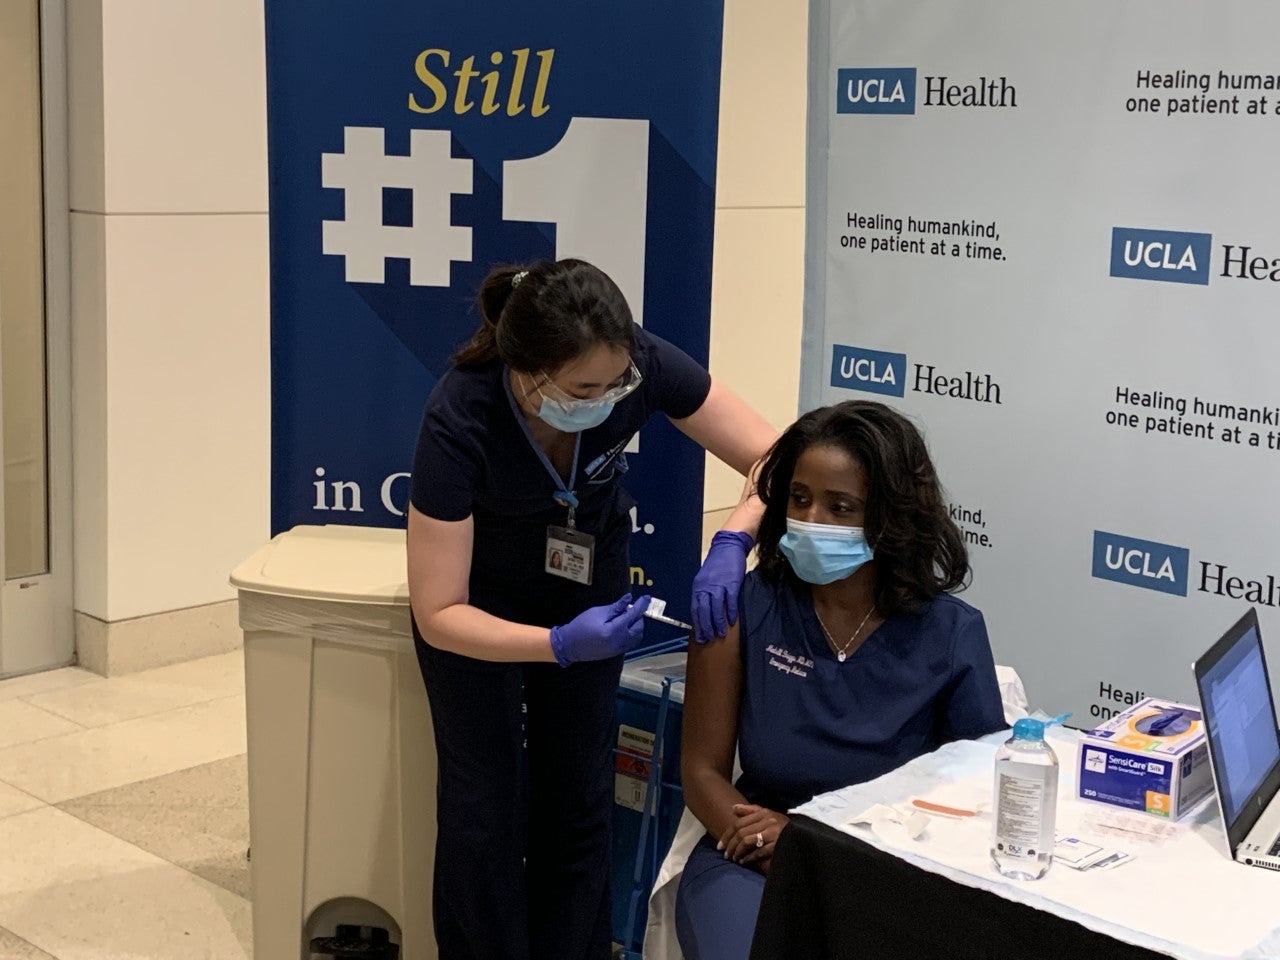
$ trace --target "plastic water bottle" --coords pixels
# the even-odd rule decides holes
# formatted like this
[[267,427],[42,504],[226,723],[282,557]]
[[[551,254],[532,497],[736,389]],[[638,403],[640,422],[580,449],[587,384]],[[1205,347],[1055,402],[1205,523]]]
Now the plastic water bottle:
[[1056,811],[1059,765],[1056,755],[1044,738],[1045,726],[1065,719],[1065,715],[1048,721],[1021,719],[1014,724],[1012,737],[1001,746],[995,757],[994,804],[991,856],[996,869],[1004,876],[1020,880],[1034,880],[1044,876],[1051,865],[1055,843]]

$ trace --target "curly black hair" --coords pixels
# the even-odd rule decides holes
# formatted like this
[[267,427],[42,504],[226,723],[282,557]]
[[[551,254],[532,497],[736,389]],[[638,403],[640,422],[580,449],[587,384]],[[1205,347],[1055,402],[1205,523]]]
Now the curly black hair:
[[758,536],[760,574],[774,583],[795,575],[778,545],[786,529],[791,482],[799,456],[812,445],[831,446],[844,450],[864,468],[869,482],[864,531],[876,557],[875,603],[882,616],[911,612],[936,594],[964,589],[971,577],[968,556],[962,535],[950,517],[940,483],[923,438],[913,423],[885,404],[868,401],[849,401],[808,412],[787,429],[770,450],[758,476],[757,491],[766,508]]

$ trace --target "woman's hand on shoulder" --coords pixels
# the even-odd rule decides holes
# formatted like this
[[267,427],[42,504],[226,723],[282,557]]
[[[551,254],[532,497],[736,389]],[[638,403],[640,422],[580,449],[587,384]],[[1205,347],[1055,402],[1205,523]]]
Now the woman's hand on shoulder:
[[729,628],[737,624],[739,595],[746,570],[748,556],[754,544],[752,535],[739,531],[721,530],[714,535],[707,555],[693,582],[692,595],[692,607],[695,642],[705,644],[726,636]]

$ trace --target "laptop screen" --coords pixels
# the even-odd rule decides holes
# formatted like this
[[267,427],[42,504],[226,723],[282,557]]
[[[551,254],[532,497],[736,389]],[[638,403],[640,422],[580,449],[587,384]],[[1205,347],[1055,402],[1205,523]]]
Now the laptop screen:
[[1270,693],[1259,634],[1254,626],[1249,629],[1203,677],[1201,689],[1220,782],[1220,793],[1226,823],[1231,824],[1280,759],[1280,737]]

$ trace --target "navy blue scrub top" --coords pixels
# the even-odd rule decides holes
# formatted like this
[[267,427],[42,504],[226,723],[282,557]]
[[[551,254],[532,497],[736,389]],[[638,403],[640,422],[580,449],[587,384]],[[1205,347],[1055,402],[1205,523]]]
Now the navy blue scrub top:
[[510,395],[506,367],[499,360],[471,369],[452,368],[441,378],[427,401],[414,460],[410,495],[413,506],[426,516],[445,521],[475,520],[469,603],[503,619],[543,626],[561,625],[590,606],[613,602],[629,588],[630,496],[618,481],[627,469],[624,447],[654,413],[661,412],[673,419],[687,418],[699,409],[710,391],[711,375],[683,351],[637,326],[632,357],[644,380],[637,390],[619,402],[604,423],[582,433],[574,491],[579,502],[575,517],[577,528],[596,537],[593,585],[586,587],[544,572],[547,526],[566,524],[567,509],[553,501],[558,488],[521,425]]
[[740,601],[743,686],[739,720],[739,755],[743,772],[737,787],[749,801],[783,813],[816,795],[877,777],[949,741],[981,736],[1006,727],[990,644],[981,612],[945,593],[922,605],[917,614],[889,617],[842,664],[836,659],[816,617],[809,588],[789,576],[773,585],[753,571],[744,581]]

